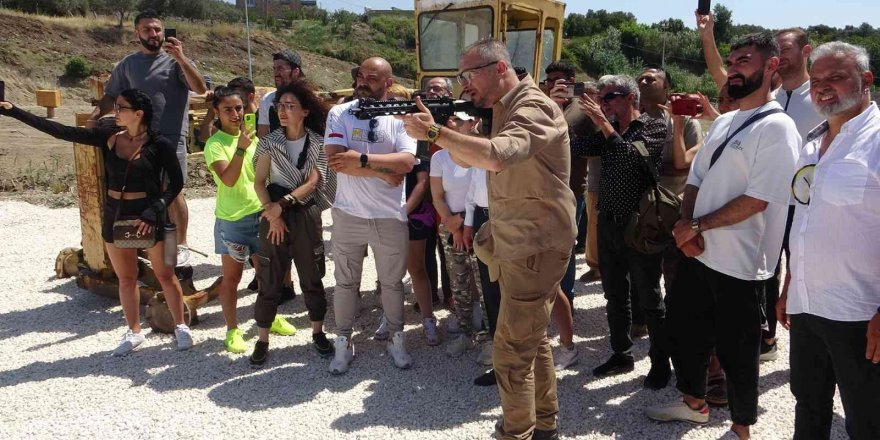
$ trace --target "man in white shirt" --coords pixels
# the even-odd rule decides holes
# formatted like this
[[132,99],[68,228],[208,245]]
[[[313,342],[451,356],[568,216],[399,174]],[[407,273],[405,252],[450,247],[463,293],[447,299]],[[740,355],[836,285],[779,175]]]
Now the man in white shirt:
[[770,34],[749,34],[732,45],[728,61],[728,91],[732,97],[740,100],[740,110],[723,115],[714,122],[693,162],[682,204],[682,217],[673,231],[678,246],[686,256],[668,294],[666,323],[678,389],[684,394],[683,400],[648,408],[647,416],[662,421],[682,420],[697,423],[708,423],[708,409],[705,400],[708,359],[713,345],[727,377],[733,431],[739,439],[749,439],[751,426],[757,421],[758,387],[758,361],[761,332],[760,282],[772,276],[780,251],[789,197],[789,186],[800,140],[793,122],[771,98],[771,78],[779,65],[778,46]]
[[800,154],[791,193],[797,203],[790,239],[792,256],[784,289],[776,310],[780,323],[791,331],[791,389],[797,401],[795,409],[795,438],[829,438],[833,411],[833,397],[837,383],[845,412],[847,432],[852,439],[880,439],[880,420],[877,416],[880,396],[880,287],[880,251],[876,239],[880,224],[880,115],[876,102],[870,102],[870,87],[874,79],[866,49],[841,42],[831,42],[818,47],[812,54],[811,93],[815,109],[828,120],[812,131]]
[[338,331],[334,344],[335,354],[329,369],[332,374],[344,374],[355,355],[351,339],[366,248],[370,246],[375,257],[378,279],[382,287],[381,301],[390,337],[386,347],[397,368],[410,368],[412,360],[406,349],[403,331],[404,313],[402,280],[405,274],[408,251],[408,230],[402,179],[415,165],[416,141],[406,134],[403,123],[390,115],[361,121],[348,112],[362,100],[368,98],[385,100],[393,82],[391,65],[383,58],[370,58],[362,63],[357,75],[356,100],[336,106],[329,112],[324,142],[329,164],[338,174],[336,198],[332,208],[333,229],[332,240],[335,271],[334,313]]

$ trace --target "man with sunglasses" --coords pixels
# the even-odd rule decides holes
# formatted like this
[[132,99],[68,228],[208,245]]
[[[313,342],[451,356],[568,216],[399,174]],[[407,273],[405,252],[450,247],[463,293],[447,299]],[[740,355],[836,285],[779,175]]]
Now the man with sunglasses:
[[[300,56],[296,51],[289,49],[284,49],[281,51],[273,54],[273,77],[277,90],[296,81],[302,80],[306,77],[302,67],[302,61]],[[259,107],[257,126],[257,136],[262,139],[269,133],[281,127],[277,111],[274,104],[276,91],[272,91],[263,97]]]
[[400,184],[416,162],[416,141],[407,135],[403,123],[390,116],[377,117],[370,120],[360,120],[348,112],[361,100],[370,98],[380,100],[389,99],[389,88],[393,85],[392,68],[386,60],[377,57],[364,60],[357,74],[356,100],[335,106],[328,115],[324,142],[329,166],[338,173],[336,198],[331,211],[333,222],[332,240],[335,272],[334,312],[338,335],[334,342],[335,355],[328,368],[333,375],[346,373],[354,356],[352,336],[365,253],[368,245],[372,248],[375,259],[377,274],[382,289],[381,298],[384,315],[384,328],[389,336],[386,348],[395,365],[402,369],[410,368],[412,360],[406,349],[403,330],[404,318],[403,279],[407,269],[409,234],[404,189]]
[[684,421],[701,424],[709,421],[709,410],[706,404],[707,368],[713,345],[726,376],[732,426],[727,438],[750,439],[750,426],[756,423],[758,412],[758,362],[761,338],[763,281],[773,276],[781,248],[790,193],[789,189],[800,139],[795,124],[772,99],[771,82],[779,64],[779,46],[768,32],[744,36],[733,44],[727,60],[728,94],[740,101],[740,110],[721,115],[713,124],[692,163],[681,208],[681,217],[673,231],[677,245],[686,256],[666,298],[668,311],[666,324],[678,388],[683,399],[648,408],[647,417],[660,421]]
[[579,107],[594,123],[597,131],[592,135],[576,140],[574,150],[577,155],[601,157],[602,167],[598,205],[598,249],[602,283],[607,303],[607,316],[613,353],[609,360],[592,370],[595,377],[600,377],[626,373],[634,370],[633,343],[631,335],[632,319],[631,282],[644,317],[649,331],[651,368],[643,384],[652,390],[666,387],[671,375],[669,360],[664,341],[664,324],[665,312],[659,283],[661,274],[661,254],[644,254],[626,245],[624,238],[626,227],[650,181],[644,170],[644,160],[634,145],[641,144],[647,151],[654,166],[660,169],[666,134],[666,124],[664,120],[639,111],[640,91],[636,82],[632,77],[624,75],[610,76],[599,79],[599,100],[594,100],[588,96],[580,97]]
[[553,358],[546,330],[555,298],[560,292],[559,283],[566,270],[576,234],[574,195],[568,187],[570,156],[567,125],[559,107],[537,87],[529,74],[522,81],[516,77],[506,45],[488,37],[464,49],[460,58],[458,80],[478,108],[493,108],[492,129],[488,138],[467,135],[439,125],[419,100],[421,113],[401,117],[410,136],[435,142],[449,152],[454,161],[465,166],[486,169],[489,198],[489,222],[480,229],[474,242],[478,255],[488,265],[491,279],[499,281],[502,299],[494,340],[493,362],[503,410],[503,420],[496,424],[496,436],[506,439],[556,439],[558,406]]
[[777,320],[791,332],[791,391],[796,397],[794,439],[829,439],[833,413],[833,396],[838,385],[845,413],[847,434],[854,439],[880,439],[880,420],[877,416],[880,382],[880,273],[880,250],[875,239],[880,226],[880,178],[880,112],[870,96],[870,87],[874,80],[866,49],[841,42],[829,42],[813,50],[810,75],[812,106],[828,120],[811,131],[800,153],[792,193],[796,208],[790,236],[791,256],[782,295],[776,306]]

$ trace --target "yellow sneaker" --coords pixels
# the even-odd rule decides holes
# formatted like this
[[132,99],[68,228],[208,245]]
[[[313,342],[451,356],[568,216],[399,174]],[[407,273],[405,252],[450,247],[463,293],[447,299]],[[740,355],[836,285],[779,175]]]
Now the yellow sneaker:
[[239,329],[235,328],[227,331],[224,343],[227,351],[233,353],[243,353],[247,351],[247,347],[243,338],[242,333]]
[[284,318],[279,315],[274,320],[270,328],[270,332],[276,334],[283,336],[291,336],[295,334],[297,330],[295,326],[286,321]]

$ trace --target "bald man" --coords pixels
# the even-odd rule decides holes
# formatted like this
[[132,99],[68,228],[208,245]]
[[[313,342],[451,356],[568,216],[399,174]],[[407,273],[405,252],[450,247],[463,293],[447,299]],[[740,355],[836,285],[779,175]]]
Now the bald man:
[[334,311],[338,335],[334,342],[335,354],[329,368],[332,374],[345,374],[354,356],[354,348],[351,339],[366,246],[371,246],[375,257],[378,279],[382,287],[381,300],[384,313],[381,335],[389,335],[386,348],[396,367],[406,369],[412,365],[412,360],[406,349],[403,328],[404,313],[403,284],[408,253],[408,229],[402,180],[416,162],[416,141],[407,135],[403,123],[390,116],[361,121],[348,112],[363,99],[387,99],[389,89],[393,83],[391,65],[383,58],[370,58],[363,62],[357,73],[355,95],[357,100],[335,106],[328,115],[324,143],[330,166],[338,173],[336,198],[332,208],[333,230],[331,238],[335,267]]

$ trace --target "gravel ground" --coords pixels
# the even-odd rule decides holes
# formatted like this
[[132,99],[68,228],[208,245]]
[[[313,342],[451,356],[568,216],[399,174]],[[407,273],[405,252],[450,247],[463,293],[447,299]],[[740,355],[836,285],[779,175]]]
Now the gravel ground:
[[[379,318],[376,295],[365,293],[355,335],[357,356],[348,375],[333,377],[327,371],[327,361],[319,358],[311,348],[308,329],[289,338],[273,337],[270,365],[259,371],[249,369],[246,355],[230,355],[223,350],[224,327],[219,303],[214,302],[199,310],[201,322],[194,330],[196,345],[190,352],[175,352],[170,336],[149,333],[139,352],[122,359],[107,357],[126,328],[119,303],[77,288],[73,279],[56,280],[53,269],[58,250],[79,243],[79,218],[77,209],[50,209],[18,202],[0,202],[0,256],[0,315],[0,438],[127,438],[150,439],[187,438],[417,438],[488,439],[500,411],[496,388],[475,388],[470,381],[482,371],[472,351],[459,359],[448,359],[442,347],[426,347],[412,307],[407,307],[407,337],[416,366],[404,372],[393,367],[381,344],[369,338]],[[581,352],[580,364],[559,375],[560,427],[563,437],[649,439],[716,439],[729,429],[727,410],[713,410],[710,423],[702,428],[680,423],[658,424],[643,417],[643,407],[676,398],[674,387],[655,393],[640,386],[649,367],[647,339],[638,341],[635,350],[638,361],[634,373],[598,380],[589,371],[610,356],[600,284],[577,284],[575,340]],[[760,422],[752,429],[756,438],[792,438],[794,401],[788,388],[787,331],[780,330],[781,359],[761,365]],[[196,249],[213,252],[213,199],[190,200],[190,242]],[[256,340],[252,318],[255,294],[244,289],[254,274],[248,269],[240,287],[239,318],[249,344]],[[219,273],[219,257],[195,256],[196,287],[207,287]],[[309,327],[301,296],[281,309],[301,330]],[[845,438],[842,407],[837,399],[832,438]],[[365,265],[363,287],[373,288],[376,277],[371,259]],[[332,262],[328,261],[328,275],[324,280],[330,297],[333,289]],[[331,333],[334,326],[331,307],[327,322]],[[436,314],[443,321],[449,315],[444,309]],[[583,273],[586,264],[580,258],[578,274]]]

